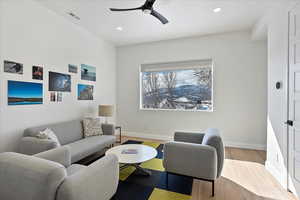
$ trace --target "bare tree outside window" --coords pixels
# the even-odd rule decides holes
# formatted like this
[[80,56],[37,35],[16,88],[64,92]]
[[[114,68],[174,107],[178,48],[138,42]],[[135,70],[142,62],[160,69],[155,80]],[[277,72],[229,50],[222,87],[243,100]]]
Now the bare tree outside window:
[[167,70],[148,72],[141,72],[142,83],[141,106],[142,109],[153,109],[176,110],[186,110],[211,111],[213,110],[212,95],[212,65],[189,69]]

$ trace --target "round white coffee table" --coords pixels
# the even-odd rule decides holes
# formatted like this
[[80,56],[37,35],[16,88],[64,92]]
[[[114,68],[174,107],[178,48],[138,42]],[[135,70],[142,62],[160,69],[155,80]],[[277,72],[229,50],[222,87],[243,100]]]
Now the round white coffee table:
[[157,155],[157,150],[154,148],[149,146],[138,144],[125,144],[127,145],[122,145],[114,147],[106,151],[106,154],[113,154],[117,156],[120,164],[124,164],[120,167],[121,170],[130,166],[131,166],[135,167],[138,173],[142,175],[148,176],[151,175],[151,172],[145,169],[140,167],[139,164],[150,160],[156,157]]

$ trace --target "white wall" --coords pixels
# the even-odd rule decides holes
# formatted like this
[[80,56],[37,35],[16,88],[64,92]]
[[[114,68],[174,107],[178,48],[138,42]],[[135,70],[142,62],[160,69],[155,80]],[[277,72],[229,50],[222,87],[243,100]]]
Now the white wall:
[[[268,80],[268,121],[267,144],[267,156],[266,167],[282,185],[285,188],[287,188],[288,144],[288,136],[287,127],[284,123],[288,118],[287,112],[288,106],[287,100],[288,82],[288,17],[289,19],[288,12],[295,4],[287,4],[286,7],[275,8],[266,15],[268,31]],[[277,81],[282,82],[282,87],[279,91],[274,87]]]
[[[281,183],[286,187],[287,180],[286,179],[286,169],[285,164],[287,156],[286,154],[287,150],[287,138],[285,137],[287,133],[286,127],[283,122],[287,120],[287,106],[286,101],[288,58],[288,13],[278,11],[272,18],[268,27],[268,61],[269,65],[268,70],[268,75],[269,79],[268,86],[268,126],[267,149],[267,157],[266,166]],[[279,90],[276,90],[275,85],[277,81],[283,82],[283,88]]]
[[[117,48],[117,119],[119,124],[122,125],[127,134],[135,136],[158,138],[166,139],[171,137],[175,130],[192,130],[197,131],[206,129],[208,127],[216,127],[222,130],[222,134],[224,139],[228,145],[249,148],[264,148],[266,143],[267,95],[267,45],[266,41],[252,41],[250,32],[238,32],[232,33],[166,41],[122,47]],[[214,112],[191,112],[169,111],[147,111],[139,110],[139,68],[141,64],[174,61],[178,61],[200,59],[206,59],[211,57],[215,63],[214,74]]]
[[[88,32],[58,15],[39,5],[38,3],[31,0],[1,0],[0,5],[0,62],[1,64],[0,81],[0,151],[13,151],[17,149],[17,144],[22,134],[24,128],[45,124],[74,119],[85,116],[90,113],[95,114],[97,105],[101,103],[110,104],[115,104],[115,47],[109,43],[95,37]],[[32,80],[31,74],[32,70],[32,65],[44,65],[44,105],[20,106],[7,106],[7,80],[14,80],[36,82],[41,82]],[[63,73],[68,73],[68,64],[75,64],[79,65],[82,63],[89,64],[97,67],[97,82],[81,81],[80,74],[72,75],[72,92],[63,94],[63,103],[50,103],[48,88],[48,71],[55,71]],[[95,84],[95,101],[77,101],[77,83]],[[20,62],[24,64],[24,75],[9,74],[3,72],[3,60],[5,59]]]

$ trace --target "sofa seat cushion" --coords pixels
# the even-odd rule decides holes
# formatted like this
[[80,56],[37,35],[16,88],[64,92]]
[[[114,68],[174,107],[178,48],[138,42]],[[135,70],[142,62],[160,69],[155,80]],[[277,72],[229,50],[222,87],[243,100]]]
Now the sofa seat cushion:
[[70,176],[74,174],[83,169],[87,168],[88,167],[83,165],[77,164],[73,164],[67,168],[66,171],[67,171],[67,175]]
[[116,137],[114,136],[100,135],[102,136],[94,136],[90,137],[77,141],[73,143],[68,144],[68,145],[71,149],[71,162],[73,163],[78,161],[90,155],[100,151],[112,144],[114,144],[116,140]]

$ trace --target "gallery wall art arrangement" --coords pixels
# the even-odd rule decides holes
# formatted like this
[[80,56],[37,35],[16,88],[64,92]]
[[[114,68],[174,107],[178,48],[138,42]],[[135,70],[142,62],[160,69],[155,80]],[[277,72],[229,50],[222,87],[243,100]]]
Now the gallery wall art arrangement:
[[[30,82],[24,81],[7,80],[7,96],[9,106],[22,105],[44,104],[43,97],[43,83]],[[49,81],[48,89],[50,97],[50,102],[63,102],[63,92],[71,92],[71,75],[63,73],[49,71],[48,77]],[[94,85],[89,85],[78,83],[77,86],[77,100],[94,100]],[[14,74],[23,75],[24,67],[22,63],[13,61],[4,60],[4,72]],[[82,81],[89,81],[96,82],[96,68],[85,64],[81,64],[81,72],[80,76]],[[32,80],[40,81],[44,81],[44,66],[32,65]],[[73,64],[68,64],[67,72],[75,74],[74,75],[78,73],[78,66]]]
[[8,81],[8,105],[26,105],[39,104],[43,104],[43,84],[39,83],[26,82],[16,81]]

